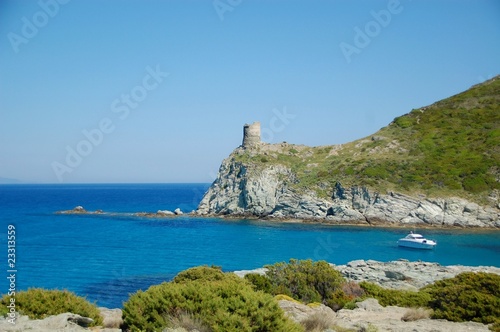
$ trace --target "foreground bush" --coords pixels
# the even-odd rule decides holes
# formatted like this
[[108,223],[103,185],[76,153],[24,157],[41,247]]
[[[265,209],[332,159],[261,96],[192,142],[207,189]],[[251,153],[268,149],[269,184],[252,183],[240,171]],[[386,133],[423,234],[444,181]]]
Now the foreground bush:
[[186,316],[192,320],[212,331],[284,331],[302,331],[301,327],[288,320],[271,295],[255,291],[250,284],[233,274],[226,274],[216,268],[204,267],[197,267],[180,273],[172,282],[150,287],[146,292],[140,291],[131,296],[124,306],[123,311],[125,325],[132,331],[160,331],[166,327],[174,327],[172,323]]
[[386,289],[378,285],[368,282],[360,282],[360,287],[364,289],[366,297],[371,297],[377,299],[382,306],[390,306],[411,307],[415,308],[422,307],[428,307],[431,296],[428,292],[420,292],[402,290]]
[[[21,314],[26,315],[31,319],[43,319],[50,316],[68,312],[93,319],[94,321],[93,325],[102,325],[102,318],[97,307],[89,302],[84,298],[80,297],[69,291],[52,290],[48,290],[37,288],[33,288],[26,291],[17,292],[15,296],[16,310]],[[4,296],[1,300],[1,306],[4,307],[10,302],[10,296]]]
[[433,318],[442,319],[446,319],[452,321],[473,321],[487,324],[494,323],[500,323],[500,275],[478,272],[480,273],[466,272],[458,275],[454,278],[438,281],[431,285],[424,287],[421,291],[429,294],[432,298],[428,305],[434,310]]
[[266,276],[249,275],[245,277],[258,289],[275,295],[282,294],[287,295],[304,303],[318,302],[329,306],[335,310],[342,308],[344,304],[356,297],[352,294],[346,294],[344,289],[347,284],[341,273],[332,268],[326,261],[299,260],[291,259],[288,264],[283,262],[266,266],[267,269]]

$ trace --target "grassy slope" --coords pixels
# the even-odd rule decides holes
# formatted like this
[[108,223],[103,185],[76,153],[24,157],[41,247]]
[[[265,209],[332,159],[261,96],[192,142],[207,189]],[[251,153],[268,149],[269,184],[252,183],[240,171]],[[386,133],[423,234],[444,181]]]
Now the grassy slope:
[[491,189],[500,189],[500,75],[491,80],[475,86],[468,90],[424,108],[414,110],[407,114],[397,118],[390,124],[369,137],[339,146],[309,147],[283,144],[278,147],[262,146],[259,150],[237,155],[237,159],[257,167],[278,163],[290,166],[297,176],[297,181],[292,185],[298,189],[313,189],[323,196],[330,196],[335,182],[341,182],[343,186],[362,185],[381,192],[392,190],[414,195],[421,194],[432,196],[461,196],[480,203],[486,203],[486,198]]

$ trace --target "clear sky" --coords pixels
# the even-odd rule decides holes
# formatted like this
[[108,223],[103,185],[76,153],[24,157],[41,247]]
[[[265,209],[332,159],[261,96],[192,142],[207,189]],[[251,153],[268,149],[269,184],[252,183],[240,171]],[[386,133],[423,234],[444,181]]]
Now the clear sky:
[[400,115],[460,92],[500,73],[500,0],[420,1],[416,0],[330,1],[211,0],[207,1],[57,0],[22,1],[0,0],[0,177],[40,183],[121,182],[212,182],[222,159],[241,143],[243,124],[260,120],[265,141],[316,145],[339,144],[370,135]]

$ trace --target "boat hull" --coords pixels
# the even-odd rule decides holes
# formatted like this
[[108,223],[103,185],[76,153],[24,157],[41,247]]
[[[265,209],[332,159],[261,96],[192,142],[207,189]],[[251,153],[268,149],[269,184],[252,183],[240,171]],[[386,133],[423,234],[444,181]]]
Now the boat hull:
[[427,240],[426,242],[409,241],[401,239],[401,240],[398,241],[398,245],[402,247],[405,247],[417,249],[433,249],[436,244],[435,242]]

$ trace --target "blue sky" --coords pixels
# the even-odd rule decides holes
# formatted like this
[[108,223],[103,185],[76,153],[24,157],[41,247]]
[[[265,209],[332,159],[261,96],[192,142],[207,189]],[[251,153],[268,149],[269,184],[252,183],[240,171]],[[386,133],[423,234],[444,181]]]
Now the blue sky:
[[118,182],[212,182],[222,159],[241,143],[243,124],[260,120],[267,141],[315,145],[339,144],[370,135],[400,115],[460,92],[500,73],[500,1],[438,1],[394,0],[386,1],[270,1],[258,0],[174,1],[58,0],[21,1],[1,0],[0,8],[0,177],[43,183]]

